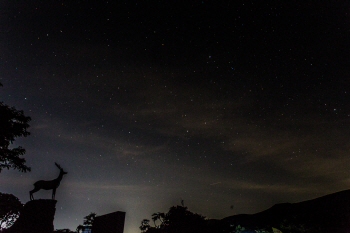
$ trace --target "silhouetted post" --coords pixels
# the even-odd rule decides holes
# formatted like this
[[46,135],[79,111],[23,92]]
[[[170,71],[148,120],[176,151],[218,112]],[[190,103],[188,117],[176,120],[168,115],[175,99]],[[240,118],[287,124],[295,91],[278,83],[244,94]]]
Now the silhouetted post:
[[125,216],[125,212],[118,211],[112,213],[100,216],[96,216],[93,224],[91,233],[123,233],[124,228]]

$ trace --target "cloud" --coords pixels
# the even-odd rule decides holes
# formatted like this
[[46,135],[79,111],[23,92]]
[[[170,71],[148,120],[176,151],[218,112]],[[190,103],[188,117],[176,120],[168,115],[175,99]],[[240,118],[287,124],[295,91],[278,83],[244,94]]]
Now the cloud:
[[88,182],[90,183],[84,182],[71,182],[66,185],[67,187],[68,188],[73,189],[84,190],[84,192],[91,192],[95,193],[96,191],[100,194],[106,191],[111,192],[117,191],[124,192],[139,192],[137,193],[148,191],[153,191],[151,190],[155,188],[154,187],[147,185],[139,185],[141,184],[135,185],[120,185],[108,183],[104,182],[105,183],[97,182]]
[[[59,137],[62,142],[83,148],[87,147],[122,160],[134,157],[145,165],[156,168],[165,164],[157,161],[159,156],[167,157],[170,162],[169,156],[175,156],[174,150],[183,147],[179,152],[189,155],[188,164],[183,160],[179,163],[190,170],[193,165],[208,170],[208,165],[194,158],[198,153],[184,148],[183,144],[200,140],[211,142],[209,150],[217,152],[219,157],[214,159],[234,162],[234,168],[256,166],[256,162],[262,162],[272,168],[277,168],[281,176],[288,180],[288,176],[296,182],[306,178],[308,183],[327,178],[329,182],[343,182],[348,163],[339,162],[346,157],[350,146],[346,139],[349,134],[343,126],[348,122],[341,121],[331,122],[318,114],[303,113],[300,109],[292,109],[288,107],[284,112],[284,106],[272,106],[268,113],[261,109],[269,103],[261,103],[258,96],[251,95],[242,97],[239,90],[233,96],[217,91],[218,87],[181,83],[177,81],[184,70],[179,71],[171,77],[166,76],[172,71],[155,72],[144,68],[134,71],[129,67],[124,68],[122,73],[115,69],[106,71],[101,68],[99,72],[104,73],[103,82],[98,82],[98,77],[89,76],[87,80],[79,76],[90,75],[87,70],[77,76],[67,92],[68,97],[73,99],[64,108],[76,109],[69,116],[63,117],[58,115],[54,117],[43,116],[32,128],[40,134],[53,139]],[[209,145],[202,144],[202,151],[207,150]],[[79,96],[84,97],[85,103],[79,103]],[[261,172],[266,172],[262,166],[256,168]],[[215,178],[211,183],[220,182]],[[200,177],[205,172],[198,171]],[[81,107],[85,112],[78,112]],[[84,80],[85,84],[77,84]],[[109,157],[101,158],[108,161]],[[173,167],[180,166],[172,163]],[[176,146],[174,140],[179,142]],[[85,97],[88,97],[88,104]]]
[[[140,158],[144,155],[159,152],[165,150],[165,145],[155,145],[144,143],[140,141],[130,142],[124,137],[117,133],[111,135],[110,129],[96,128],[93,122],[83,122],[76,124],[72,127],[71,125],[64,122],[60,119],[56,118],[41,118],[41,122],[47,122],[44,124],[39,122],[32,128],[35,129],[35,134],[39,135],[44,138],[50,138],[53,140],[58,140],[68,145],[72,144],[78,147],[92,147],[96,150],[102,151],[100,153],[116,156],[121,159],[126,157],[135,156]],[[36,125],[50,125],[50,127],[39,127]]]

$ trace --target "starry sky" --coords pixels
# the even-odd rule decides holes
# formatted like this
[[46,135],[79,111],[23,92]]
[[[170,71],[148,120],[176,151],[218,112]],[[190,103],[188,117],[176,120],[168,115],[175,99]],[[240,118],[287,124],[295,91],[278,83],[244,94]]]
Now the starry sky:
[[[190,211],[218,219],[241,213],[255,213],[282,202],[298,202],[350,188],[349,130],[350,116],[350,38],[350,5],[348,1],[285,1],[277,3],[244,1],[177,1],[176,5],[165,1],[151,3],[144,1],[23,1],[3,0],[0,4],[0,81],[3,85],[0,89],[0,101],[21,110],[32,118],[29,137],[16,140],[14,146],[23,146],[26,150],[25,158],[32,171],[27,174],[5,169],[0,175],[0,192],[12,193],[26,204],[34,181],[55,179],[59,172],[53,162],[59,163],[68,173],[63,179],[56,193],[57,207],[54,225],[56,229],[69,228],[73,231],[91,211],[101,215],[116,211],[126,211],[125,233],[137,233],[142,219],[151,217],[154,212],[167,212],[172,205],[180,205],[182,199]],[[40,191],[34,194],[35,198],[51,198],[51,191]]]

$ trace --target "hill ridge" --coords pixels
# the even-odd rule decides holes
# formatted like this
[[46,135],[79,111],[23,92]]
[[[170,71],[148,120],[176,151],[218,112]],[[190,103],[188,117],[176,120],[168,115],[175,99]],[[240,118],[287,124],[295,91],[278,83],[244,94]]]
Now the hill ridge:
[[[282,232],[288,232],[287,226],[291,228],[295,227],[299,228],[310,229],[306,232],[317,232],[324,233],[322,232],[346,233],[350,232],[350,189],[349,189],[326,195],[312,199],[295,203],[282,203],[276,204],[269,208],[260,212],[253,214],[243,214],[230,216],[222,219],[221,221],[232,224],[239,224],[243,226],[254,228],[255,227],[264,228],[285,226],[287,228]],[[295,228],[292,232],[298,232]]]

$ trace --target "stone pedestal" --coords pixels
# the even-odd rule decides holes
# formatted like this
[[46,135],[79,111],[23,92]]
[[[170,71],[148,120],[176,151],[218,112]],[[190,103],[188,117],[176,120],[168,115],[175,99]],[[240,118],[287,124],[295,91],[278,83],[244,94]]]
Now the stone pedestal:
[[123,233],[124,229],[125,216],[125,212],[118,211],[112,213],[100,216],[96,216],[93,223],[92,229],[91,233]]
[[5,230],[4,233],[52,233],[54,229],[54,225],[53,224],[57,200],[52,200],[41,199],[37,200],[33,200],[26,203],[22,211],[21,211],[19,219],[17,220],[11,228]]

